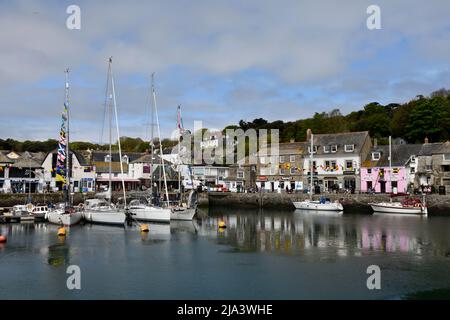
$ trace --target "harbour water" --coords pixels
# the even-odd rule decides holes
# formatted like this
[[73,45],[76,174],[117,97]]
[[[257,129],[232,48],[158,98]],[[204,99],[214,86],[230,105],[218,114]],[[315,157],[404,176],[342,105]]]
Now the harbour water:
[[[137,227],[127,228],[93,225],[80,225],[71,227],[66,238],[57,237],[57,226],[43,223],[0,225],[0,234],[8,236],[8,242],[0,245],[0,299],[389,299],[440,297],[450,297],[450,218],[393,215],[319,214],[311,212],[242,210],[215,208],[207,212],[201,211],[198,219],[192,222],[173,222],[169,225],[149,224],[150,232],[142,234]],[[79,265],[81,272],[81,290],[69,290],[65,284],[69,276],[66,272],[68,265]],[[367,268],[372,264],[381,268],[381,290],[367,289]],[[219,231],[217,226],[222,219],[228,227]]]

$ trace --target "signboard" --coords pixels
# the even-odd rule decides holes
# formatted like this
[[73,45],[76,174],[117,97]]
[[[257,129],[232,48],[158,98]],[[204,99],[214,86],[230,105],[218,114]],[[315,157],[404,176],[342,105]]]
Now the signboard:
[[292,177],[290,176],[286,177],[281,177],[281,180],[286,181],[292,180]]
[[266,176],[258,176],[258,180],[261,181],[267,181],[268,180]]
[[343,171],[343,175],[354,175],[355,173],[354,169],[353,171],[347,170],[349,171]]

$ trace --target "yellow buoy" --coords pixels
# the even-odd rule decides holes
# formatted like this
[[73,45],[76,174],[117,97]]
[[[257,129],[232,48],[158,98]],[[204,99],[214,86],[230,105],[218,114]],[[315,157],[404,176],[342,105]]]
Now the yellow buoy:
[[62,227],[58,229],[58,236],[65,236],[66,234],[66,229],[63,227]]
[[226,228],[226,225],[224,221],[219,221],[218,226],[220,228]]
[[140,231],[143,232],[149,232],[149,228],[147,224],[141,224],[140,227]]

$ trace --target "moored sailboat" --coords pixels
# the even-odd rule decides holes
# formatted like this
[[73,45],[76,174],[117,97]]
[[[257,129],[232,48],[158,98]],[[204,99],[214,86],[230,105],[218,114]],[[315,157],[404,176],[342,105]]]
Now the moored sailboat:
[[[86,200],[84,206],[84,217],[86,221],[93,223],[115,225],[124,225],[126,221],[128,212],[126,197],[126,192],[124,178],[123,179],[124,173],[122,159],[121,146],[119,129],[115,91],[114,80],[112,70],[112,58],[109,58],[109,63],[108,67],[106,95],[105,107],[109,106],[109,157],[109,188],[107,194],[108,198],[107,201],[102,199],[94,199]],[[119,157],[121,173],[122,187],[124,198],[124,208],[119,208],[111,202],[112,198],[112,118],[114,112],[118,141]],[[111,89],[111,93],[108,98],[109,89]]]
[[333,202],[323,196],[319,201],[315,201],[312,199],[313,189],[313,174],[314,170],[313,165],[313,149],[314,145],[313,140],[313,135],[311,132],[310,141],[310,188],[309,192],[310,198],[309,200],[299,201],[294,201],[292,202],[296,209],[305,210],[331,211],[343,211],[343,205],[338,201]]
[[57,181],[61,181],[63,186],[65,197],[65,202],[57,205],[46,213],[46,219],[51,223],[66,226],[70,226],[79,223],[83,217],[79,207],[74,208],[72,204],[71,192],[70,187],[71,174],[70,169],[71,164],[70,160],[69,139],[69,88],[68,75],[69,71],[67,68],[65,71],[66,78],[65,89],[65,96],[64,109],[62,115],[62,121],[58,149],[56,173],[56,177]]

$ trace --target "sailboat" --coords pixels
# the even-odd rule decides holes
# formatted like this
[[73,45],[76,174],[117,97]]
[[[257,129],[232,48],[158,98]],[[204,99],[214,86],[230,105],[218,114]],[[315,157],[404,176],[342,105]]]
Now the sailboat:
[[65,85],[65,96],[64,109],[62,115],[62,120],[58,150],[57,158],[56,179],[63,183],[65,198],[65,202],[57,205],[57,206],[46,213],[46,219],[51,223],[60,225],[69,226],[79,223],[83,217],[79,207],[74,208],[72,204],[71,191],[70,189],[71,185],[70,181],[71,179],[70,172],[71,164],[70,160],[69,139],[69,83],[68,79],[69,69],[65,69],[66,80]]
[[[404,196],[402,195],[396,195],[392,193],[391,198],[389,202],[369,203],[374,212],[388,213],[405,214],[420,214],[427,215],[427,207],[425,197],[423,194],[423,200],[416,198],[408,197],[404,198],[401,202],[397,201],[392,201],[392,198],[398,196]],[[389,136],[389,178],[392,186],[392,145],[391,136]]]
[[[178,154],[177,158],[178,170],[179,200],[177,205],[171,207],[171,220],[192,220],[195,215],[197,211],[197,206],[198,200],[197,193],[194,189],[190,192],[188,197],[187,202],[183,202],[182,196],[181,179],[181,167],[182,163],[181,150],[181,138],[185,131],[181,115],[181,106],[178,106],[177,111],[177,118],[178,140]],[[192,181],[192,175],[191,178]]]
[[[152,204],[151,202],[143,203],[139,200],[135,199],[130,202],[130,208],[131,217],[137,220],[144,221],[169,223],[171,218],[171,211],[169,208],[165,208]],[[156,95],[154,83],[154,74],[152,74],[152,85],[151,91],[153,104],[152,105],[152,120],[154,116],[156,116],[157,128],[158,130],[159,146],[161,165],[163,172],[166,195],[167,207],[169,204],[169,199],[167,189],[167,183],[164,162],[162,155],[163,153],[161,141],[161,136],[156,101]],[[154,152],[153,121],[152,121],[151,147],[151,195],[153,195],[153,162]]]
[[312,197],[313,191],[313,174],[314,170],[313,165],[313,152],[314,147],[313,140],[313,135],[311,132],[310,151],[310,198],[309,200],[299,201],[294,201],[292,202],[296,209],[304,210],[327,211],[343,211],[343,206],[339,201],[333,202],[323,197],[318,201],[313,201]]
[[[109,58],[109,63],[108,68],[105,108],[108,103],[109,119],[109,187],[107,195],[108,199],[90,199],[85,201],[84,206],[84,216],[85,220],[92,223],[116,225],[124,225],[126,221],[128,212],[125,186],[121,147],[117,110],[114,81],[112,69],[112,58]],[[112,118],[114,112],[118,141],[119,156],[124,204],[124,208],[118,207],[111,202],[112,194],[112,123]],[[108,98],[109,88],[110,83],[111,85],[111,93]]]

